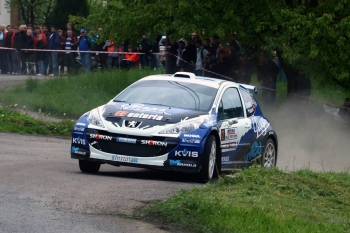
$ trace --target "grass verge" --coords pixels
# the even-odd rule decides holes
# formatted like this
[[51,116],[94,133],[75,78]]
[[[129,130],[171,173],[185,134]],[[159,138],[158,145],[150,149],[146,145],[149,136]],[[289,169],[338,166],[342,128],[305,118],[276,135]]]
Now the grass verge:
[[145,69],[144,70],[134,69],[130,70],[118,70],[99,72],[84,73],[79,75],[62,77],[49,78],[45,81],[38,81],[35,77],[26,80],[24,84],[12,86],[2,89],[0,93],[0,101],[3,106],[18,104],[36,112],[40,109],[44,113],[61,117],[64,113],[71,118],[78,118],[84,113],[107,102],[129,85],[143,77],[153,74],[164,73],[162,69],[156,71]]
[[66,136],[70,136],[75,122],[68,120],[64,120],[60,122],[55,122],[45,121],[31,117],[24,113],[22,113],[16,108],[14,107],[0,108],[0,132],[11,132],[27,134],[40,134],[45,135]]
[[209,184],[202,188],[195,188],[191,190],[183,190],[171,199],[154,203],[144,208],[138,216],[156,222],[164,221],[168,225],[175,225],[193,232],[279,232],[350,232],[350,175],[346,172],[341,173],[327,172],[321,173],[308,170],[301,170],[289,173],[276,169],[270,170],[254,166],[234,174],[234,178],[222,177],[217,183]]

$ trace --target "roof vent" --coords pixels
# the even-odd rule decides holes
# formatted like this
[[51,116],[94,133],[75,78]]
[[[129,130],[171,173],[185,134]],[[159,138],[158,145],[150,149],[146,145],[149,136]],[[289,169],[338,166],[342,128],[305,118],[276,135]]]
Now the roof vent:
[[173,77],[188,78],[194,78],[197,76],[193,73],[189,72],[176,72],[173,76]]

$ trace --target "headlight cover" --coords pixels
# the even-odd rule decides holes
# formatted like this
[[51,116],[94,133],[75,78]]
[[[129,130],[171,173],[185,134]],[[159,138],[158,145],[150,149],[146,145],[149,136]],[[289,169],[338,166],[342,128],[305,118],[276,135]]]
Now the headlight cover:
[[160,131],[159,134],[177,134],[186,133],[198,129],[200,126],[204,121],[204,120],[205,119],[199,118],[195,120],[185,121],[181,122],[167,129]]
[[102,122],[101,118],[97,109],[98,108],[96,108],[91,111],[90,112],[87,117],[87,120],[90,124],[98,126],[102,128],[104,128],[104,126]]

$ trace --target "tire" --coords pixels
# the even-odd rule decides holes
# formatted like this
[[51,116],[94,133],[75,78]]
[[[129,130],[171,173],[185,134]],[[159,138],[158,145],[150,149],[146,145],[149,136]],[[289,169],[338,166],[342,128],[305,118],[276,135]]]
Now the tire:
[[82,172],[89,173],[97,173],[99,171],[101,164],[99,163],[83,160],[79,160],[79,167]]
[[202,160],[202,166],[199,174],[198,175],[198,180],[201,182],[206,182],[211,181],[218,177],[219,171],[220,171],[220,167],[221,163],[218,167],[216,162],[219,160],[217,158],[218,156],[216,139],[214,135],[209,135],[206,141]]
[[262,157],[260,161],[261,166],[265,167],[266,168],[272,168],[276,167],[277,157],[277,153],[275,144],[273,140],[269,138],[266,142],[264,147],[264,151],[262,155]]

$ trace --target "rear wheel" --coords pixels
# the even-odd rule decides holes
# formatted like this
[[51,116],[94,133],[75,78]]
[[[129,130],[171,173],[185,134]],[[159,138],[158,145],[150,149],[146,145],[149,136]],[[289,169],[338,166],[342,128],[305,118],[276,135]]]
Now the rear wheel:
[[203,182],[212,181],[213,179],[218,177],[218,172],[219,174],[217,163],[217,148],[216,139],[214,135],[209,135],[209,137],[208,137],[205,145],[204,150],[202,161],[202,166],[199,175],[199,181]]
[[99,171],[101,164],[99,163],[83,160],[79,160],[79,167],[82,172],[89,173],[97,173]]
[[261,160],[261,166],[265,167],[266,168],[272,168],[276,167],[277,155],[275,144],[273,140],[272,139],[268,139],[265,145],[263,154]]

